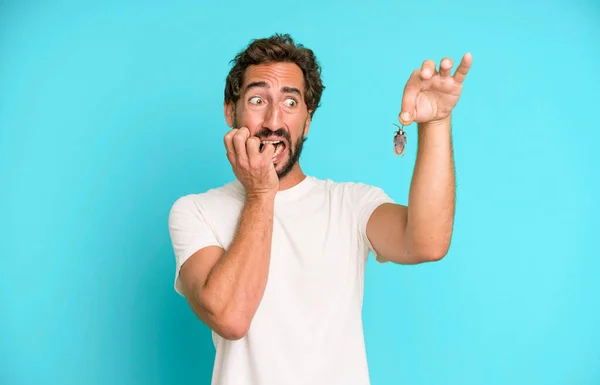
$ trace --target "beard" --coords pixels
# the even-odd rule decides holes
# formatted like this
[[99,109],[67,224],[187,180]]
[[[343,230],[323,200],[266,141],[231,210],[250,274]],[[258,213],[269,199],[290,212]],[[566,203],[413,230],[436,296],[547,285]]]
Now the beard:
[[288,154],[287,158],[282,163],[281,169],[277,170],[277,165],[276,170],[279,180],[283,179],[294,167],[299,161],[300,157],[303,147],[304,142],[308,139],[302,136],[297,139],[296,143],[293,147],[290,140],[290,148],[288,148]]
[[277,175],[280,180],[287,176],[299,162],[304,143],[308,139],[302,136],[298,137],[294,145],[288,130],[287,131],[281,128],[274,131],[268,129],[264,129],[256,133],[255,136],[261,139],[269,137],[279,137],[287,143],[287,158],[281,161],[279,164],[275,165]]
[[[287,158],[277,165],[275,165],[276,170],[279,180],[281,180],[291,172],[295,165],[299,163],[300,158],[303,148],[304,142],[308,139],[301,135],[297,139],[294,146],[291,136],[288,131],[287,131],[282,128],[274,131],[264,128],[254,135],[260,139],[272,136],[281,137],[279,138],[285,139],[288,145],[288,151]],[[239,127],[236,111],[234,109],[234,127]]]

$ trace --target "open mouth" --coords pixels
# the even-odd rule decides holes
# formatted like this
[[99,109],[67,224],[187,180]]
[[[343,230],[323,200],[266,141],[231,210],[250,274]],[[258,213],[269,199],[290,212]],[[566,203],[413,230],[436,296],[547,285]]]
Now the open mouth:
[[273,156],[273,158],[277,157],[278,155],[282,153],[285,148],[285,144],[281,141],[263,140],[261,143],[259,150],[261,153],[265,146],[265,145],[269,143],[273,145],[275,150]]

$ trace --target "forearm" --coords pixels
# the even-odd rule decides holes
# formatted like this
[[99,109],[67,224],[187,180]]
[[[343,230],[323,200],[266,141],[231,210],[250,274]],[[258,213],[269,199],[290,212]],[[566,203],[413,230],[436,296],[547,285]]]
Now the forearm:
[[409,193],[406,239],[407,244],[412,254],[421,255],[434,259],[442,258],[446,254],[449,247],[453,228],[455,205],[455,177],[451,133],[451,116],[442,121],[433,123],[420,124],[418,128],[418,145],[416,162]]
[[265,197],[249,198],[242,211],[236,234],[229,248],[212,269],[208,276],[203,290],[209,309],[215,317],[220,319],[227,324],[240,324],[248,326],[256,311],[263,296],[267,281],[270,262],[271,246],[273,225],[274,197]]

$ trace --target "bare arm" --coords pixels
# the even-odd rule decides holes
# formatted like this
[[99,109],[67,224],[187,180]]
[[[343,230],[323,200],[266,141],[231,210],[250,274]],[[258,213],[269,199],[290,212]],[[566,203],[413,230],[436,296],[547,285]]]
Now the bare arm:
[[186,298],[197,316],[213,330],[227,339],[239,339],[245,335],[262,298],[267,281],[270,261],[273,220],[274,196],[262,196],[248,199],[242,212],[236,234],[227,252],[218,247],[208,247],[200,250],[190,257],[183,265],[180,272]]
[[200,250],[187,261],[181,269],[180,274],[184,287],[185,295],[198,317],[216,332],[227,339],[239,339],[245,336],[263,296],[269,272],[272,238],[275,196],[279,188],[279,182],[272,159],[274,151],[273,144],[266,144],[261,153],[259,138],[252,136],[247,128],[231,129],[224,138],[227,155],[235,175],[244,187],[246,194],[246,200],[238,222],[237,232],[226,253],[220,248],[213,247]]
[[420,124],[416,164],[410,188],[408,206],[392,204],[383,204],[374,211],[367,225],[367,234],[376,251],[385,259],[402,264],[413,264],[439,260],[446,254],[449,248],[453,227],[455,207],[455,178],[450,131],[450,118],[435,124]]
[[388,204],[381,205],[373,213],[367,225],[367,234],[376,251],[385,259],[399,263],[417,263],[438,260],[444,257],[448,251],[453,230],[455,207],[455,176],[451,132],[451,114],[460,96],[464,80],[471,66],[472,58],[470,54],[465,54],[462,59],[454,75],[451,75],[452,60],[448,58],[442,59],[438,71],[433,60],[426,60],[420,69],[413,72],[406,85],[402,103],[402,111],[399,117],[402,124],[407,125],[414,121],[418,122],[418,144],[417,157],[409,194],[408,206]]
[[453,228],[455,208],[455,175],[451,136],[451,122],[449,117],[438,123],[425,123],[419,125],[419,140],[417,158],[409,195],[407,222],[405,241],[409,250],[427,260],[439,260],[446,254],[449,248]]

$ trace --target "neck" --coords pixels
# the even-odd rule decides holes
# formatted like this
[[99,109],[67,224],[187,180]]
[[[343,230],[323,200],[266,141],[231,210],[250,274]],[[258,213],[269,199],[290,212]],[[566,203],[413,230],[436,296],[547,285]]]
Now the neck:
[[279,191],[286,190],[295,186],[304,180],[306,176],[305,175],[297,163],[293,168],[284,178],[280,179],[279,184]]

